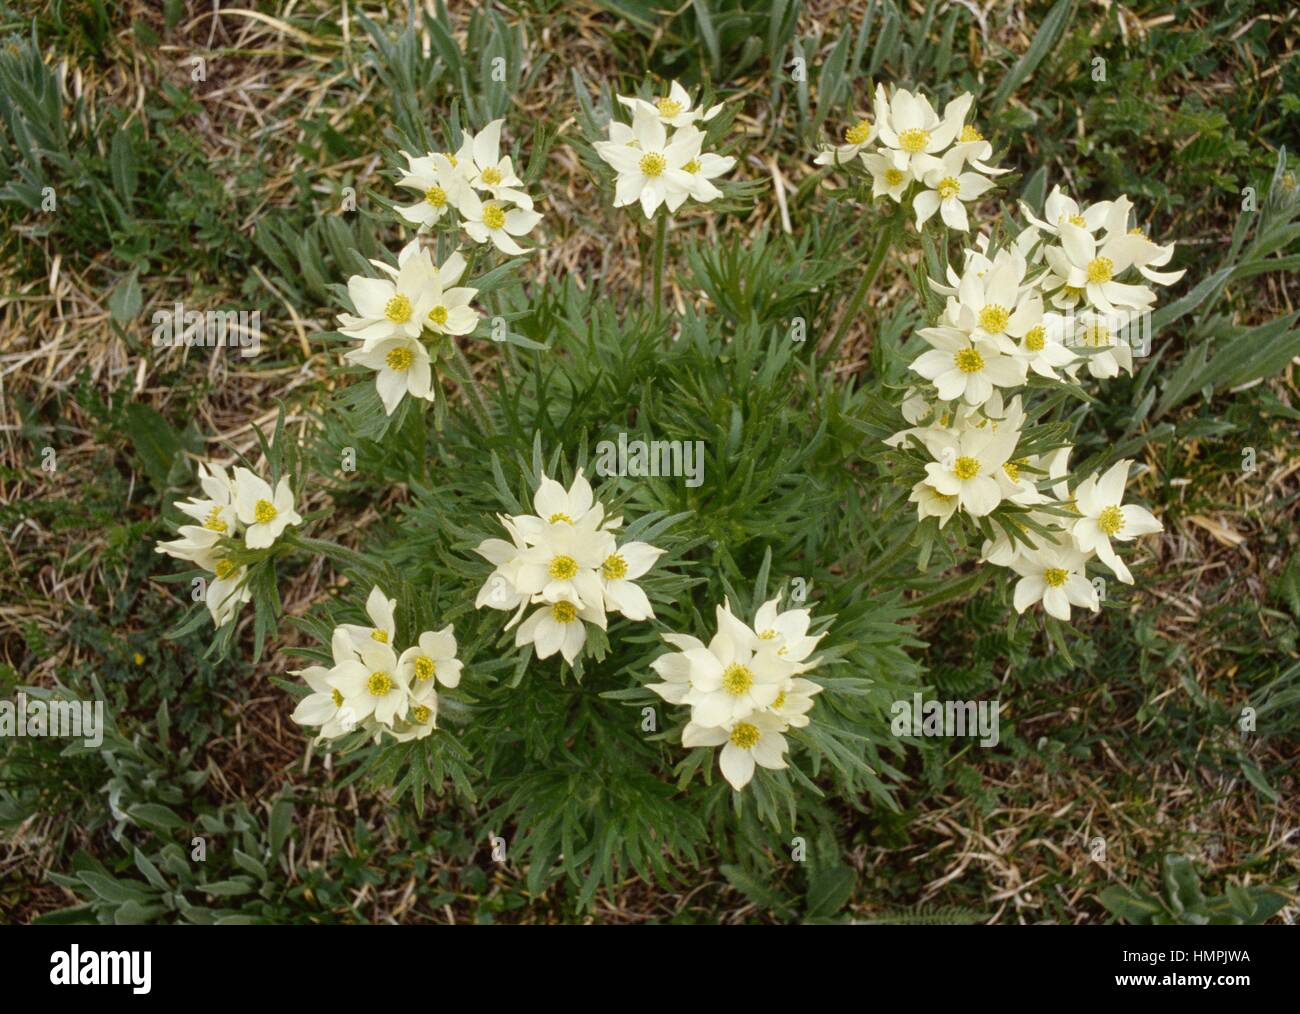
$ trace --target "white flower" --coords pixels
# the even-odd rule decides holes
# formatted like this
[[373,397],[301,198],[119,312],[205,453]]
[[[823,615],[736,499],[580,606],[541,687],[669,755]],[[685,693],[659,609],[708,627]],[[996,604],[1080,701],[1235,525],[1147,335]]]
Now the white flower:
[[519,189],[524,183],[515,175],[510,156],[500,158],[500,134],[504,120],[498,119],[490,123],[476,136],[467,134],[461,151],[468,154],[469,158],[460,162],[458,167],[470,184],[477,189],[487,191],[495,200],[512,203],[525,210],[531,211],[534,203],[527,193]]
[[542,540],[522,553],[515,579],[515,586],[523,594],[541,597],[533,601],[557,602],[567,600],[604,614],[604,589],[599,571],[605,561],[615,553],[614,535],[585,521],[580,525],[556,524],[550,526]]
[[979,254],[968,259],[967,266],[959,280],[956,293],[948,298],[944,316],[947,322],[976,337],[994,339],[1001,335],[1019,339],[1041,320],[1043,312],[1042,300],[1033,286],[1025,283],[1027,264],[1023,256],[1015,249],[1003,249],[991,261]]
[[[974,98],[967,92],[950,102],[945,108],[943,120],[939,118],[924,95],[915,95],[904,89],[895,89],[892,99],[887,100],[884,85],[877,85],[875,108],[879,139],[886,148],[884,153],[898,169],[908,171],[917,179],[942,168],[936,155],[948,148],[961,129],[967,111]],[[955,166],[960,169],[962,159],[959,155]]]
[[371,640],[358,655],[338,663],[328,678],[329,685],[340,692],[355,722],[360,723],[373,716],[380,725],[391,726],[395,720],[406,716],[409,700],[409,687],[404,681],[404,674],[398,665],[398,659],[391,645]]
[[952,150],[961,154],[966,163],[979,172],[988,175],[999,175],[1010,171],[1009,169],[992,167],[984,163],[992,156],[992,146],[973,124],[967,124],[962,129]]
[[1065,319],[1059,315],[1048,313],[1023,335],[1020,346],[1016,354],[1025,364],[1028,369],[1048,379],[1059,380],[1056,369],[1074,364],[1079,357],[1069,348],[1065,346]]
[[402,671],[405,683],[411,688],[412,701],[421,701],[425,699],[425,692],[432,689],[436,682],[453,689],[459,685],[463,664],[456,658],[457,646],[453,626],[449,625],[438,632],[427,631],[421,634],[416,644],[406,649],[398,659],[398,668]]
[[793,728],[805,728],[810,722],[807,712],[811,710],[815,703],[814,696],[822,691],[822,687],[812,681],[795,677],[768,710]]
[[1069,317],[1059,325],[1050,313],[1044,316],[1050,331],[1059,328],[1074,331],[1069,340],[1072,347],[1091,350],[1086,353],[1075,353],[1077,361],[1066,365],[1066,373],[1074,380],[1081,365],[1085,365],[1092,376],[1101,379],[1109,379],[1119,375],[1121,371],[1133,374],[1132,350],[1126,336],[1122,339],[1117,332],[1128,328],[1130,322],[1121,314],[1102,315],[1091,311],[1086,311],[1076,318]]
[[445,154],[431,153],[418,157],[403,152],[409,165],[398,182],[399,186],[418,191],[422,197],[416,204],[396,207],[403,218],[425,230],[434,224],[452,207],[463,213],[463,208],[477,203],[467,180]]
[[370,278],[356,274],[349,279],[348,291],[358,315],[339,314],[340,333],[370,344],[392,337],[418,338],[426,323],[435,295],[429,282],[435,274],[430,254],[419,248],[418,241],[404,248],[395,274],[390,266],[373,261],[391,274],[392,278]]
[[634,115],[632,128],[636,146],[612,142],[597,142],[594,146],[596,153],[616,171],[614,207],[621,207],[639,202],[647,219],[652,217],[661,203],[671,212],[675,212],[691,193],[695,181],[685,167],[699,156],[703,134],[692,128],[676,131],[670,143],[664,125],[659,118],[638,107]]
[[[753,628],[759,642],[769,642],[768,646],[774,648],[778,657],[790,663],[804,663],[825,633],[810,637],[807,632],[811,622],[811,609],[779,610],[780,597],[776,597],[762,604],[756,613]],[[805,666],[796,666],[801,672],[815,666],[815,661]]]
[[843,144],[837,145],[824,145],[814,161],[818,165],[844,165],[861,155],[865,162],[870,156],[863,150],[877,138],[877,128],[868,117],[861,117],[852,125],[845,128]]
[[1173,272],[1158,272],[1150,269],[1154,267],[1162,267],[1172,258],[1175,244],[1160,246],[1150,239],[1141,228],[1136,227],[1128,230],[1128,235],[1142,240],[1144,245],[1134,253],[1134,265],[1142,276],[1154,284],[1168,285],[1178,282],[1186,273],[1186,269]]
[[178,529],[179,539],[159,542],[155,547],[155,551],[187,562],[191,562],[208,571],[214,571],[222,555],[220,543],[223,533],[204,526],[184,525]]
[[478,593],[475,603],[476,608],[488,607],[501,610],[518,609],[516,617],[508,626],[513,626],[531,597],[519,591],[516,581],[523,553],[528,547],[511,518],[499,515],[499,520],[511,536],[511,542],[499,539],[486,539],[474,550],[496,567]]
[[1125,459],[1116,463],[1099,478],[1091,476],[1079,484],[1075,492],[1076,506],[1081,518],[1073,526],[1072,533],[1079,550],[1085,553],[1095,552],[1101,561],[1124,583],[1133,584],[1133,576],[1111,546],[1111,540],[1130,541],[1140,536],[1162,531],[1163,525],[1144,507],[1122,503],[1131,460]]
[[1142,257],[1149,256],[1149,244],[1144,237],[1110,233],[1099,247],[1095,238],[1087,229],[1067,221],[1059,227],[1060,246],[1049,246],[1044,249],[1044,255],[1056,276],[1063,279],[1066,286],[1072,289],[1081,289],[1092,306],[1106,313],[1113,312],[1117,306],[1141,310],[1148,308],[1155,300],[1154,294],[1147,286],[1120,283],[1115,279]]
[[639,541],[626,542],[605,558],[600,565],[605,610],[618,612],[633,621],[643,621],[655,618],[653,609],[644,591],[634,581],[650,570],[656,561],[665,551]]
[[783,734],[788,725],[776,714],[760,712],[729,723],[724,727],[703,727],[691,721],[683,731],[683,746],[689,748],[723,746],[719,760],[722,775],[736,791],[743,789],[752,779],[756,765],[775,770],[787,767],[784,755],[789,748]]
[[944,156],[938,167],[927,171],[922,178],[925,188],[918,193],[913,202],[918,231],[937,209],[946,225],[960,231],[969,231],[968,215],[963,203],[977,199],[994,186],[988,179],[974,172],[962,172],[963,157],[961,151],[954,151]]
[[872,199],[886,195],[897,203],[901,203],[904,194],[914,178],[909,171],[896,167],[891,159],[879,153],[863,153],[862,160],[873,179]]
[[955,513],[958,505],[956,495],[940,493],[924,479],[914,484],[908,501],[917,504],[918,520],[923,520],[927,517],[939,517],[939,526],[941,530]]
[[503,202],[494,200],[480,203],[477,207],[472,207],[464,214],[463,230],[477,243],[491,242],[498,250],[510,255],[519,255],[529,251],[517,244],[513,238],[527,235],[542,219],[538,212],[521,208],[508,208]]
[[920,328],[916,333],[934,347],[917,358],[908,368],[935,384],[939,398],[945,402],[962,398],[971,406],[981,405],[989,399],[996,387],[1017,387],[1025,383],[1026,365],[1015,356],[1016,346],[1002,334],[992,338],[973,338],[953,327]]
[[1021,576],[1015,587],[1013,603],[1018,613],[1023,613],[1028,607],[1041,600],[1047,613],[1063,621],[1069,621],[1071,605],[1098,611],[1100,607],[1098,592],[1085,576],[1086,556],[1072,547],[1044,543],[1036,549],[1023,551],[1009,566]]
[[214,579],[207,583],[204,593],[205,603],[213,620],[215,627],[219,628],[234,619],[242,605],[250,601],[252,597],[251,589],[246,585],[247,567],[237,567],[228,560],[220,559],[213,564]]
[[967,430],[938,454],[939,461],[926,464],[927,483],[940,494],[957,496],[960,508],[975,517],[987,515],[994,510],[1004,497],[999,478],[1004,466],[1011,457],[1019,440],[1019,431],[1008,424],[995,428],[991,426]]
[[294,499],[288,477],[281,477],[273,493],[266,482],[243,467],[235,469],[237,517],[245,527],[245,544],[250,549],[268,548],[277,540],[287,527],[299,525],[303,520],[294,509]]
[[[399,253],[397,268],[379,260],[371,260],[373,264],[393,278],[404,277],[411,290],[420,293],[422,301],[429,307],[423,319],[423,327],[436,333],[459,335],[471,333],[477,325],[480,315],[469,306],[479,291],[474,288],[457,286],[468,265],[460,251],[453,251],[441,266],[435,265],[430,251],[421,247],[418,239],[407,244]],[[363,343],[371,348],[383,338],[369,338]]]
[[351,641],[355,652],[359,654],[373,642],[394,645],[396,636],[395,611],[397,603],[395,599],[389,599],[378,586],[374,586],[369,593],[365,610],[373,625],[342,624],[337,629],[343,631]]
[[1061,226],[1068,223],[1095,233],[1104,227],[1112,214],[1114,202],[1099,202],[1083,209],[1070,197],[1061,192],[1059,185],[1055,185],[1045,201],[1044,218],[1039,219],[1025,202],[1019,202],[1022,212],[1032,225],[1051,235],[1057,235]]
[[[351,709],[346,707],[342,693],[329,682],[335,668],[312,666],[303,670],[291,671],[290,675],[302,676],[313,692],[300,700],[291,716],[292,720],[301,725],[319,727],[318,741],[337,738],[350,732],[356,727],[357,721]],[[351,638],[340,629],[335,629],[332,641],[334,667],[356,658]]]
[[762,642],[752,630],[732,614],[725,604],[717,607],[718,631],[705,650],[691,649],[684,653],[690,666],[690,687],[681,702],[692,706],[692,722],[705,727],[723,726],[772,705],[793,675],[793,666],[779,657],[773,647]]
[[682,170],[690,176],[689,196],[700,203],[708,203],[722,196],[722,192],[710,181],[729,171],[736,164],[733,156],[720,156],[714,153],[700,153],[684,165]]
[[602,610],[567,600],[544,604],[531,614],[519,627],[516,633],[516,646],[520,647],[530,642],[534,644],[538,659],[546,659],[558,651],[569,664],[573,665],[586,639],[586,621],[605,629],[605,614]]
[[582,470],[578,469],[569,490],[543,473],[534,497],[534,515],[521,515],[512,519],[525,542],[532,546],[543,540],[552,525],[583,525],[590,528],[616,528],[622,519],[604,520],[604,508],[595,498],[591,487]]
[[637,97],[618,96],[618,101],[632,111],[634,115],[644,115],[654,117],[663,125],[678,128],[687,127],[699,120],[705,122],[714,118],[723,108],[721,103],[715,105],[705,112],[692,108],[692,97],[678,82],[674,81],[670,85],[669,94],[651,103]]
[[432,380],[432,367],[428,350],[419,340],[405,336],[394,336],[363,345],[344,354],[345,360],[377,371],[376,388],[387,414],[391,415],[408,393],[414,397],[432,402],[437,399]]

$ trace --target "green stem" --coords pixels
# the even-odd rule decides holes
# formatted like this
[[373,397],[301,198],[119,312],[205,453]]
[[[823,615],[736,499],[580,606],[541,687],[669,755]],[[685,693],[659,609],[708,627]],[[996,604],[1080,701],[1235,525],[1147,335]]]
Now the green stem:
[[861,310],[870,289],[880,272],[886,255],[895,237],[895,228],[892,221],[882,227],[873,253],[848,304],[839,324],[830,341],[827,354],[828,360],[833,362],[837,356],[841,344],[848,330]]
[[668,215],[666,209],[660,212],[657,218],[653,259],[653,291],[652,304],[657,315],[662,312],[662,281],[665,268],[666,250],[666,234]]

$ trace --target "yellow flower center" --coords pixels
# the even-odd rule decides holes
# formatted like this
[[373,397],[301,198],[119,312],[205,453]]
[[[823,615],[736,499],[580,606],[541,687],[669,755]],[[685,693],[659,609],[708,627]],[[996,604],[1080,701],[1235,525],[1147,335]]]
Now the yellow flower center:
[[1062,568],[1047,568],[1044,573],[1044,579],[1047,584],[1054,588],[1059,587],[1064,584],[1068,577],[1068,571]]
[[566,624],[574,621],[577,617],[577,607],[572,603],[565,601],[562,601],[552,604],[552,616],[555,621],[562,624]]
[[984,140],[983,136],[977,128],[972,124],[964,126],[960,136],[960,142],[967,143]]
[[1063,289],[1065,295],[1071,299],[1076,300],[1080,299],[1084,293],[1084,289],[1067,285]]
[[768,628],[758,633],[758,637],[763,640],[771,640],[777,638],[777,630],[770,628]]
[[203,525],[205,529],[221,533],[225,533],[228,529],[228,525],[225,521],[221,519],[221,508],[215,505],[209,513],[206,518]]
[[487,186],[495,186],[500,184],[503,178],[501,172],[495,167],[488,167],[481,172],[480,177],[480,181]]
[[255,502],[254,511],[255,519],[257,523],[268,523],[277,517],[278,512],[275,506],[269,501],[265,499],[260,499]]
[[745,750],[752,749],[758,742],[760,738],[759,729],[750,723],[741,722],[736,724],[730,733],[729,740],[732,745]]
[[407,371],[413,362],[413,352],[408,346],[402,345],[390,349],[385,357],[386,364],[389,369],[399,372]]
[[436,185],[431,185],[425,192],[425,199],[428,204],[435,208],[440,208],[446,205],[447,196],[444,189]]
[[1032,352],[1038,352],[1044,349],[1046,342],[1046,334],[1045,327],[1041,325],[1037,325],[1025,334],[1024,341],[1025,347]]
[[930,139],[929,131],[917,128],[912,128],[903,131],[898,135],[900,148],[909,153],[919,153],[925,151]]
[[232,561],[225,559],[216,561],[214,569],[216,577],[219,579],[224,580],[231,576],[236,570],[235,564]]
[[340,691],[336,688],[331,690],[331,698],[335,706],[341,708],[344,703],[344,699]]
[[980,464],[977,458],[969,456],[960,456],[954,463],[954,473],[959,480],[968,481],[976,477],[980,471]]
[[778,710],[784,706],[786,699],[786,693],[783,689],[778,695],[771,706],[773,710]]
[[370,674],[366,683],[367,690],[372,696],[381,697],[386,695],[393,689],[393,680],[387,672],[378,671]]
[[434,324],[438,326],[442,326],[446,324],[448,317],[448,308],[443,305],[439,305],[432,308],[428,314],[428,319]]
[[548,567],[548,573],[553,580],[566,581],[570,580],[577,575],[579,569],[576,561],[571,556],[561,555],[553,558]]
[[1088,264],[1087,270],[1088,282],[1098,284],[1109,282],[1113,276],[1114,262],[1106,257],[1097,257]]
[[501,229],[505,223],[505,213],[503,209],[496,205],[488,205],[483,208],[483,222],[486,227],[490,229]]
[[422,682],[426,681],[434,676],[436,671],[436,666],[433,660],[426,656],[421,655],[416,657],[413,664],[414,672],[417,681]]
[[1109,537],[1114,536],[1121,531],[1125,522],[1121,507],[1112,505],[1105,508],[1099,514],[1097,523],[1102,532]]
[[1019,465],[1017,462],[1009,461],[1003,464],[1003,469],[1005,473],[1012,482],[1019,482]]
[[552,524],[560,522],[571,524],[574,523],[568,514],[561,512],[551,514],[547,521]]
[[701,169],[701,163],[697,160],[693,159],[683,166],[684,171],[693,174],[698,173]]
[[624,578],[629,570],[625,559],[620,554],[615,553],[606,558],[602,565],[602,575],[607,580],[616,580]]
[[378,628],[374,628],[370,635],[371,639],[379,643],[387,644],[389,641],[389,635],[384,629]]
[[731,663],[722,673],[722,688],[728,693],[734,696],[738,696],[749,691],[754,682],[752,670],[737,663]]
[[864,118],[845,130],[844,136],[847,143],[853,145],[860,145],[866,142],[870,136],[871,128],[871,124],[869,120]]
[[666,159],[659,153],[647,153],[640,159],[639,168],[643,175],[650,178],[658,177],[663,173],[666,167]]
[[458,165],[458,161],[455,155],[449,152],[444,153],[444,155],[447,159],[452,167],[454,168]]
[[886,182],[889,187],[896,187],[902,183],[905,177],[903,171],[891,167],[886,170],[884,175]]
[[1112,333],[1107,324],[1099,321],[1091,321],[1084,327],[1083,340],[1088,347],[1098,348],[1109,347],[1112,343]]
[[410,300],[405,294],[397,293],[387,302],[384,313],[387,319],[396,324],[406,323],[410,318],[412,313],[412,305]]
[[421,725],[426,724],[429,720],[432,714],[431,709],[423,705],[416,705],[411,712],[411,716],[414,722]]
[[964,348],[954,354],[954,362],[958,369],[965,373],[975,373],[983,370],[985,364],[980,353],[975,348]]
[[681,113],[682,107],[680,103],[667,97],[659,98],[656,102],[656,106],[661,116],[666,117],[674,117]]
[[942,199],[948,199],[957,198],[960,193],[960,187],[959,180],[954,177],[945,177],[939,183],[936,189]]
[[980,326],[986,331],[995,334],[1003,332],[1009,322],[1010,314],[1008,310],[999,304],[987,304],[980,310],[979,317]]
[[1085,228],[1087,224],[1085,218],[1079,214],[1069,215],[1068,219],[1069,223],[1078,227]]
[[1128,235],[1133,236],[1137,236],[1145,238],[1145,231],[1140,227],[1133,227],[1128,230]]

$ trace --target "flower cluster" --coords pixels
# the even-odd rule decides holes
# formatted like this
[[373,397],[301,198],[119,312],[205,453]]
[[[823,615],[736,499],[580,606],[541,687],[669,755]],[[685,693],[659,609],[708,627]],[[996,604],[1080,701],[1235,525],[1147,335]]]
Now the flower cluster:
[[455,154],[430,152],[420,156],[402,153],[408,164],[399,181],[400,186],[416,191],[422,196],[415,204],[398,207],[399,214],[422,232],[434,226],[450,211],[454,211],[461,230],[476,244],[490,243],[503,253],[514,256],[529,252],[516,243],[516,237],[526,236],[541,220],[531,197],[522,189],[523,183],[515,173],[510,156],[500,157],[500,135],[504,120],[490,122],[477,136],[466,132],[460,148]]
[[348,352],[344,359],[376,371],[376,387],[388,415],[392,414],[406,394],[432,402],[435,398],[431,355],[423,336],[466,335],[475,329],[481,315],[470,305],[478,290],[457,285],[468,266],[460,252],[453,252],[441,266],[435,264],[429,249],[422,249],[415,239],[401,250],[396,267],[372,260],[389,278],[350,277],[347,291],[358,314],[339,314],[341,334],[361,340],[361,346]]
[[[534,515],[498,516],[511,540],[485,539],[475,550],[496,567],[477,595],[476,607],[516,611],[507,629],[518,623],[516,645],[534,644],[538,658],[545,659],[558,652],[572,666],[586,641],[588,622],[605,630],[607,613],[616,612],[634,621],[652,620],[654,613],[647,596],[635,581],[649,571],[663,551],[638,540],[618,544],[614,531],[621,526],[622,518],[608,518],[580,469],[568,490],[543,474],[534,496]],[[522,623],[518,622],[529,605],[539,606]]]
[[[348,361],[376,371],[376,387],[388,415],[392,415],[406,394],[429,402],[436,400],[433,372],[437,343],[474,332],[482,315],[471,305],[479,290],[460,284],[468,264],[458,249],[439,266],[428,249],[422,248],[418,236],[400,251],[396,267],[378,259],[371,262],[388,277],[351,276],[347,289],[356,313],[339,314],[339,332],[362,343],[344,356]],[[408,163],[398,185],[420,192],[421,201],[397,209],[404,219],[425,233],[453,209],[460,228],[474,244],[489,243],[509,256],[528,252],[514,241],[530,232],[542,218],[514,172],[510,156],[500,157],[501,120],[494,121],[476,136],[467,132],[458,153],[403,154]],[[432,354],[426,336],[436,344]]]
[[721,192],[711,181],[732,169],[736,159],[702,151],[706,134],[694,124],[711,120],[723,109],[720,103],[705,111],[691,108],[692,98],[677,82],[671,84],[669,95],[652,103],[638,97],[618,96],[618,101],[632,112],[631,125],[612,119],[608,128],[608,140],[595,142],[594,149],[599,157],[616,171],[614,207],[623,207],[639,202],[648,220],[662,203],[673,214],[689,198],[706,204],[721,196]]
[[200,463],[198,471],[203,496],[176,502],[178,510],[200,523],[179,526],[177,539],[158,543],[154,551],[193,563],[214,575],[205,587],[204,598],[216,628],[223,626],[236,616],[240,607],[252,598],[247,584],[247,565],[240,566],[228,558],[231,546],[242,537],[246,550],[269,549],[288,527],[300,525],[303,519],[294,510],[294,496],[287,477],[282,477],[273,491],[267,482],[244,467],[235,467],[233,480],[222,466],[214,463]]
[[451,690],[460,683],[462,664],[456,657],[457,646],[452,627],[422,633],[415,643],[398,655],[394,647],[396,601],[386,597],[380,588],[374,586],[365,605],[370,625],[343,624],[334,629],[331,644],[333,666],[313,666],[290,674],[302,676],[312,692],[301,699],[291,717],[297,724],[319,728],[318,741],[334,739],[360,728],[373,733],[377,743],[386,732],[399,742],[426,737],[435,729],[438,711],[437,683]]
[[689,705],[692,717],[682,732],[682,744],[686,748],[723,746],[719,760],[722,774],[736,791],[751,781],[756,765],[771,769],[785,769],[786,729],[806,727],[820,685],[800,677],[817,666],[819,659],[808,660],[823,635],[809,636],[811,614],[809,609],[779,611],[779,597],[760,606],[752,628],[733,614],[727,602],[717,607],[717,633],[707,645],[691,635],[663,634],[664,640],[679,650],[659,657],[651,665],[663,681],[648,686],[668,703]]
[[969,231],[966,204],[981,197],[994,185],[988,177],[1009,171],[988,165],[993,149],[974,124],[965,123],[974,97],[966,92],[948,103],[939,117],[927,97],[898,87],[891,94],[882,83],[875,90],[873,117],[864,116],[845,129],[841,145],[823,145],[815,164],[862,168],[872,178],[872,198],[886,196],[899,205],[910,199],[918,230],[937,212],[948,227],[961,231]]
[[1133,207],[1126,197],[1082,208],[1055,188],[1045,203],[1045,220],[1024,209],[1031,222],[1010,244],[992,252],[984,234],[964,254],[961,270],[949,266],[945,281],[930,280],[931,287],[947,301],[935,324],[916,332],[930,347],[909,366],[927,385],[909,390],[901,409],[911,426],[886,440],[894,446],[917,440],[933,459],[910,494],[920,518],[937,517],[941,529],[957,511],[982,519],[1006,502],[1021,511],[1012,520],[1021,537],[1013,538],[1004,531],[984,543],[982,559],[1020,574],[1013,600],[1018,612],[1041,600],[1049,614],[1068,621],[1071,605],[1098,610],[1099,592],[1085,577],[1086,563],[1095,555],[1121,582],[1132,583],[1132,576],[1111,545],[1161,530],[1161,524],[1144,508],[1122,502],[1131,462],[1122,460],[1101,476],[1091,475],[1072,485],[1067,472],[1070,446],[1030,457],[1019,454],[1031,373],[1046,383],[1077,383],[1081,369],[1097,380],[1132,372],[1134,340],[1150,327],[1147,315],[1157,299],[1150,285],[1118,279],[1131,269],[1150,284],[1171,284],[1183,274],[1152,271],[1170,261],[1174,246],[1159,246],[1129,224]]

